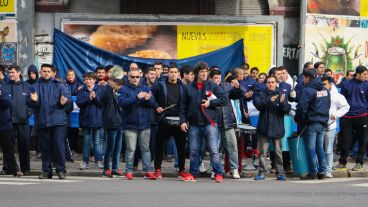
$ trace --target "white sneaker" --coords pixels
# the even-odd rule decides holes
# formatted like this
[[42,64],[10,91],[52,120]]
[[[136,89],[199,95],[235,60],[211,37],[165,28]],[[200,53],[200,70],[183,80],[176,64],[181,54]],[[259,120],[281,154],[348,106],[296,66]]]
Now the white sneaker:
[[215,178],[215,174],[212,170],[211,172],[211,179],[214,179]]
[[325,176],[327,177],[325,178],[333,178],[333,176],[330,172],[326,172]]
[[207,171],[207,169],[205,167],[203,161],[200,166],[200,170],[199,168],[200,173],[206,173]]
[[80,166],[80,170],[84,170],[89,168],[87,162],[83,161]]
[[96,167],[100,169],[104,169],[102,168],[104,167],[101,161],[99,161],[96,163]]
[[235,170],[230,171],[230,175],[231,174],[233,179],[240,179],[240,176],[237,169],[233,169]]

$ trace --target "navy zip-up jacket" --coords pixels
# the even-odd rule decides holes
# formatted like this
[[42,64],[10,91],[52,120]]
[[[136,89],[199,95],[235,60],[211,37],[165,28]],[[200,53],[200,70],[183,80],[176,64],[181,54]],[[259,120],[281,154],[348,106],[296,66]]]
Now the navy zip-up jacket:
[[78,92],[78,88],[82,85],[76,80],[74,82],[70,82],[66,81],[65,82],[68,87],[70,91],[72,96],[77,96]]
[[322,80],[319,78],[317,78],[308,83],[306,87],[302,90],[301,97],[296,108],[295,121],[302,127],[308,124],[319,123],[326,127],[329,119],[329,111],[331,102],[330,99],[330,92],[326,89],[323,86]]
[[12,120],[10,110],[12,103],[10,94],[3,88],[1,84],[0,85],[0,132],[3,131],[10,130],[13,128],[12,124]]
[[129,82],[120,89],[119,105],[122,107],[122,130],[142,130],[150,128],[151,121],[150,120],[150,109],[152,108],[156,110],[158,107],[153,95],[149,100],[142,99],[139,101],[137,97],[138,93],[142,92],[150,93],[151,91],[149,87],[144,85],[139,84],[138,86],[132,86]]
[[98,128],[103,126],[102,117],[102,103],[100,100],[100,87],[99,87],[95,84],[92,90],[96,92],[96,98],[90,100],[89,96],[90,96],[91,91],[89,91],[87,86],[85,85],[78,91],[76,104],[80,108],[79,117],[79,123],[80,127],[85,128]]
[[17,82],[11,81],[10,80],[5,84],[4,83],[3,88],[11,95],[12,101],[12,107],[9,109],[11,110],[12,122],[15,124],[23,124],[28,123],[28,119],[31,115],[32,113],[32,109],[27,106],[26,103],[27,96],[30,92],[30,85],[22,80],[21,80]]
[[368,82],[366,81],[360,81],[355,78],[354,79],[347,81],[343,82],[341,86],[341,94],[345,97],[347,101],[350,106],[350,110],[349,111],[345,116],[346,117],[353,116],[361,116],[368,115]]
[[[64,84],[54,79],[45,80],[41,77],[35,84],[31,86],[30,91],[31,93],[36,92],[38,95],[38,99],[36,102],[31,100],[29,93],[27,96],[27,105],[32,108],[35,116],[35,124],[36,128],[46,128],[56,126],[62,126],[67,124],[67,118],[66,111],[68,107],[70,102],[72,101],[70,92]],[[62,95],[67,98],[67,102],[64,106],[60,104],[60,98]]]
[[[270,137],[279,138],[283,137],[285,133],[284,120],[284,115],[288,114],[292,106],[288,102],[288,97],[286,93],[285,97],[285,101],[280,103],[280,97],[282,93],[277,89],[275,91],[271,91],[267,90],[254,94],[253,99],[253,103],[257,110],[260,111],[259,120],[257,126],[257,133]],[[271,101],[271,97],[276,95],[280,96],[273,102]]]
[[204,109],[205,112],[214,123],[217,123],[217,110],[221,109],[218,107],[226,106],[227,102],[226,96],[223,90],[216,84],[209,80],[208,80],[203,83],[203,90],[199,90],[195,80],[191,83],[186,85],[185,89],[185,93],[181,101],[180,108],[179,107],[180,124],[185,122],[189,122],[189,124],[199,125],[202,126],[211,124],[210,120],[206,117],[202,111],[201,103],[203,99],[207,99],[206,91],[210,92],[215,95],[218,99],[211,100],[208,108]]
[[100,99],[102,103],[102,118],[104,129],[117,129],[121,127],[122,119],[122,111],[120,106],[119,105],[118,101],[118,97],[120,97],[120,93],[116,93],[112,90],[114,89],[108,85],[105,86],[100,88],[101,90],[101,97]]

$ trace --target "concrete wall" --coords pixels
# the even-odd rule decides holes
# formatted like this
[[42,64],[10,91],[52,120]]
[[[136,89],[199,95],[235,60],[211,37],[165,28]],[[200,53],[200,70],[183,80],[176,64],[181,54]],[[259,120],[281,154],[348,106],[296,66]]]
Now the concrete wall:
[[33,43],[35,14],[34,11],[34,0],[17,0],[17,11],[18,33],[18,65],[24,70],[31,64],[33,64],[34,60],[34,47]]

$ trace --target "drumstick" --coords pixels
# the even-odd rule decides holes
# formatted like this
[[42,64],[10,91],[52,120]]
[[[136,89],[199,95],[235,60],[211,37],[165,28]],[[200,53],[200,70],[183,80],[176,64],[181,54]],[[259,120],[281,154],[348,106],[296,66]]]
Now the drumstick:
[[172,105],[171,105],[163,109],[163,111],[164,111],[177,105],[178,104],[174,104]]

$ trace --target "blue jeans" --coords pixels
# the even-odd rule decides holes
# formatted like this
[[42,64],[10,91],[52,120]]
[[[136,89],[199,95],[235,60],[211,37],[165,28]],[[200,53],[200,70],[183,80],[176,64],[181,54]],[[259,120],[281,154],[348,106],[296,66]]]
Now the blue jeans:
[[139,130],[134,130],[130,129],[128,130],[124,130],[124,135],[126,143],[126,153],[125,157],[126,165],[126,172],[133,172],[133,169],[134,155],[137,144],[138,142],[141,152],[141,154],[143,166],[143,171],[146,172],[153,172],[153,169],[151,161],[150,144],[150,129],[148,128],[149,129]]
[[104,169],[110,169],[110,159],[112,156],[112,171],[116,171],[120,168],[118,168],[120,160],[121,151],[122,147],[122,130],[120,129],[109,129],[104,131],[107,139],[106,142],[105,154],[104,161]]
[[89,161],[90,150],[91,146],[91,144],[92,140],[94,144],[95,162],[97,163],[98,161],[102,161],[102,145],[101,140],[103,140],[101,136],[102,136],[102,133],[103,129],[101,128],[92,128],[88,127],[82,129],[83,133],[83,161],[88,163]]
[[332,166],[333,168],[333,161],[334,157],[333,150],[334,142],[336,133],[336,129],[334,129],[326,131],[325,136],[325,140],[324,144],[326,159],[326,171],[330,173],[334,172],[333,171]]
[[207,125],[206,126],[190,125],[188,137],[189,137],[190,147],[190,173],[195,176],[199,176],[199,167],[201,163],[201,159],[200,157],[201,153],[202,137],[204,137],[207,145],[207,149],[209,150],[211,159],[211,164],[213,168],[215,174],[223,174],[222,170],[222,166],[219,154],[218,147],[218,130],[217,126]]
[[317,173],[324,174],[326,171],[326,158],[324,148],[324,137],[326,128],[322,125],[318,123],[315,123],[308,125],[304,133],[303,134],[303,138],[304,136],[306,142],[307,156],[310,169],[310,175],[316,175]]

